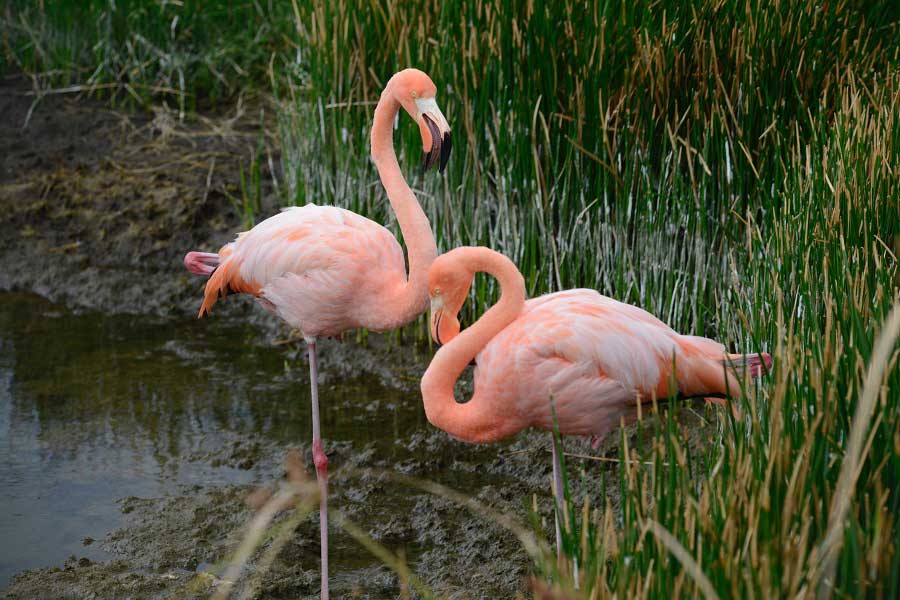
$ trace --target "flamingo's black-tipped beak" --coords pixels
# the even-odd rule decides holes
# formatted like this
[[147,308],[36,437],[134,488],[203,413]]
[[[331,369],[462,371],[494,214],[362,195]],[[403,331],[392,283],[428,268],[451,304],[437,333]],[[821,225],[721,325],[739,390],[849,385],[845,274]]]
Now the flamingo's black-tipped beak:
[[436,164],[439,172],[443,172],[449,160],[452,148],[452,144],[449,124],[437,104],[434,97],[416,99],[416,107],[420,120],[420,127],[423,138],[424,155],[422,169],[423,173]]
[[440,338],[440,325],[442,313],[438,310],[436,317],[434,328],[434,338],[436,343],[438,347],[442,347],[443,343]]
[[430,331],[431,337],[439,348],[443,343],[440,337],[440,329],[443,312],[443,302],[439,295],[433,295],[430,300]]
[[440,146],[440,163],[438,169],[439,173],[443,173],[450,156],[452,148],[451,133],[448,131],[444,133]]
[[428,152],[424,154],[423,159],[422,172],[423,174],[436,164],[439,164],[439,172],[443,172],[444,167],[449,156],[449,146],[444,151],[444,139],[448,139],[449,133],[444,136],[441,135],[440,129],[435,119],[427,114],[423,114],[422,118],[430,133],[432,142],[432,146]]

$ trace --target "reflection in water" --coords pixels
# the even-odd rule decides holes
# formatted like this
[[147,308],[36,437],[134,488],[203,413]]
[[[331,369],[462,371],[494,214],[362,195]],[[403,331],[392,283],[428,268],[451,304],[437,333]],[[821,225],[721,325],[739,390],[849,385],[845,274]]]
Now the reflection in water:
[[[176,493],[179,486],[189,484],[211,485],[268,482],[278,474],[273,458],[252,450],[260,443],[275,448],[306,441],[310,433],[305,362],[288,371],[282,351],[252,345],[253,328],[221,320],[165,320],[135,316],[73,315],[32,295],[0,294],[0,541],[0,590],[15,572],[36,566],[59,565],[70,555],[107,558],[97,544],[84,545],[85,538],[101,539],[124,522],[118,500],[128,496],[155,497]],[[372,449],[392,462],[404,460],[409,451],[393,441],[398,434],[407,437],[427,428],[417,395],[402,395],[368,382],[356,382],[323,388],[323,427],[331,441],[351,442],[354,449]]]

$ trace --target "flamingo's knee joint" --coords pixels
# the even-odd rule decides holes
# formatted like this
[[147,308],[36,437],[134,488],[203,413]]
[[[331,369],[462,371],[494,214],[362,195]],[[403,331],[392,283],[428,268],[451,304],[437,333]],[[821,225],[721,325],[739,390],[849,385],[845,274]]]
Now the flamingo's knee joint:
[[318,474],[323,475],[327,472],[328,458],[324,451],[320,439],[313,442],[313,460]]

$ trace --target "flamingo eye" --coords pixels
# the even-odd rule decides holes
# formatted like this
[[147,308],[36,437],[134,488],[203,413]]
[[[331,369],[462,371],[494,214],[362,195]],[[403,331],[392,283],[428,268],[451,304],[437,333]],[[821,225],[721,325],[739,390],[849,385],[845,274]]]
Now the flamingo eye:
[[412,91],[411,93],[411,97],[414,99],[418,98],[418,94],[416,91]]
[[433,289],[431,294],[433,298],[441,295],[441,289],[438,287],[437,287]]

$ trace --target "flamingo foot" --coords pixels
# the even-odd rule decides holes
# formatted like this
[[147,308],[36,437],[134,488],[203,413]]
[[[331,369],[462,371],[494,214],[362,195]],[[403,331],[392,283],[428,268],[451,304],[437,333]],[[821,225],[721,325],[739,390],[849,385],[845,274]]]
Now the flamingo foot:
[[220,263],[219,254],[193,251],[186,254],[184,258],[184,265],[192,274],[207,276],[211,274]]

